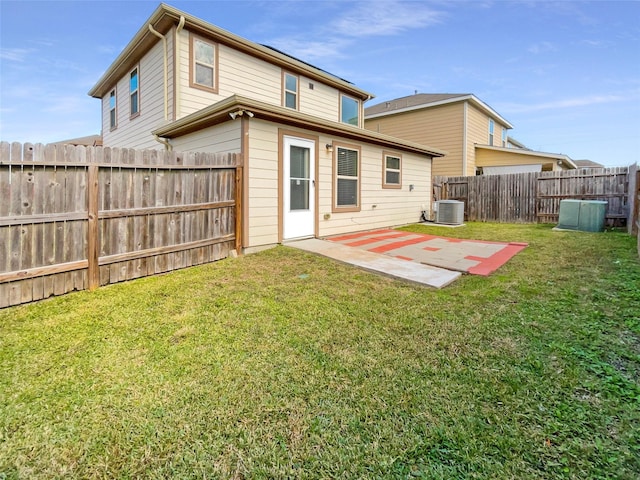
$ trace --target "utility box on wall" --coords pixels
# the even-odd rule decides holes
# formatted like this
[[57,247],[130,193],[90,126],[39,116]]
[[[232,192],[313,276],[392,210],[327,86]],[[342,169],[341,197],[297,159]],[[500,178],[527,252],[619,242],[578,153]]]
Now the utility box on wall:
[[604,230],[605,217],[607,202],[594,200],[561,200],[560,204],[558,229],[573,230],[591,232],[600,232]]

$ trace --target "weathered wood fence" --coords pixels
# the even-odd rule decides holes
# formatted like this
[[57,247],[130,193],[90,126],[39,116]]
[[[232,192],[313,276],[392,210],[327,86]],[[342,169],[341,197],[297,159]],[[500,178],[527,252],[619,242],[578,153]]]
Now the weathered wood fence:
[[629,172],[636,169],[635,165],[631,167],[619,167],[603,169],[593,169],[498,175],[486,175],[462,177],[442,177],[438,176],[434,178],[434,200],[451,199],[465,201],[465,220],[470,221],[491,221],[507,223],[554,223],[558,221],[560,201],[566,199],[607,200],[606,221],[608,226],[634,225],[634,209],[630,207],[634,195],[629,193]]
[[41,299],[75,290],[93,289],[99,286],[213,261],[226,257],[232,249],[240,250],[242,159],[234,154],[223,155],[93,147],[8,143],[3,141],[0,145],[0,308]]

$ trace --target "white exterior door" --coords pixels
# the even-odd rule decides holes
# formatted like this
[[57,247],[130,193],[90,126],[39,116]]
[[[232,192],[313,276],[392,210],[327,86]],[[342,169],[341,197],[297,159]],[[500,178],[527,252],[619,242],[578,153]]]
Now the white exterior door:
[[315,217],[315,142],[310,140],[284,136],[284,140],[283,211],[283,239],[289,239],[312,236],[314,235]]

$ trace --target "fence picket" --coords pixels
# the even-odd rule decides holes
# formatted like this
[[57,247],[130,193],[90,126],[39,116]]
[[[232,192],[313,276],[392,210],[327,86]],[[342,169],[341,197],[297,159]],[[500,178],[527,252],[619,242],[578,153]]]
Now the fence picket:
[[236,178],[236,154],[186,154],[153,150],[141,151],[103,147],[80,147],[0,142],[0,308],[66,293],[225,258],[236,243],[236,224],[218,220],[236,208],[235,182],[230,188],[217,178]]
[[616,167],[612,168],[497,175],[485,175],[465,177],[434,177],[434,185],[439,185],[434,191],[435,200],[446,199],[460,200],[465,202],[465,216],[468,221],[479,221],[541,223],[556,223],[558,219],[560,200],[565,199],[594,199],[607,201],[606,220],[608,226],[616,226],[633,219],[633,210],[630,206],[629,193],[629,167]]

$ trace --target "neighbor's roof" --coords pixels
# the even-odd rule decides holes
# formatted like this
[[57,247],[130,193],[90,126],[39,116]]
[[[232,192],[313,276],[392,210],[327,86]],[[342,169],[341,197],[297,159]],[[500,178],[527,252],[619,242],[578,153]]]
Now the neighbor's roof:
[[517,148],[501,147],[478,144],[475,144],[475,148],[489,150],[506,152],[520,155],[533,156],[559,160],[566,164],[570,169],[576,169],[577,167],[576,163],[567,155],[563,154],[543,152],[527,149]]
[[576,164],[578,168],[596,168],[601,169],[606,168],[602,164],[589,160],[575,160],[575,164]]
[[482,101],[474,95],[469,93],[463,94],[416,94],[387,101],[365,108],[365,119],[370,119],[417,110],[453,103],[464,101],[468,101],[508,128],[513,128],[513,125],[505,119],[486,103]]
[[416,143],[346,124],[327,120],[287,108],[270,104],[238,95],[234,95],[223,100],[154,130],[152,134],[166,138],[174,138],[231,120],[230,114],[238,111],[249,112],[252,117],[285,124],[363,142],[379,145],[387,148],[426,155],[433,157],[443,157],[447,152]]
[[161,41],[149,29],[150,25],[161,34],[166,34],[184,18],[184,28],[255,57],[318,81],[325,83],[362,100],[367,100],[373,98],[372,94],[361,89],[349,82],[323,70],[270,47],[264,46],[246,39],[168,5],[162,3],[152,14],[112,64],[89,92],[90,97],[101,98],[115,85],[117,81],[129,72],[139,60],[156,42]]
[[87,146],[102,146],[102,136],[97,134],[96,135],[92,135],[54,142],[51,144],[58,145],[76,145]]

